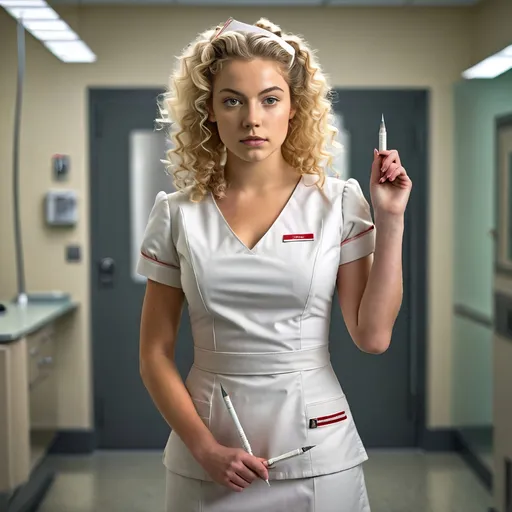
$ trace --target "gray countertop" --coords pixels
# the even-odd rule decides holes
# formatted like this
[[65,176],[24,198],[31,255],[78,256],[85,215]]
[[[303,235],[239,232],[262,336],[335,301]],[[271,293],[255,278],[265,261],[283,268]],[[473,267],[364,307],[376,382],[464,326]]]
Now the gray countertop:
[[54,300],[49,302],[39,301],[30,303],[25,306],[21,306],[11,301],[0,301],[6,307],[6,311],[0,313],[0,344],[12,342],[34,332],[67,313],[77,308],[78,304],[71,300]]

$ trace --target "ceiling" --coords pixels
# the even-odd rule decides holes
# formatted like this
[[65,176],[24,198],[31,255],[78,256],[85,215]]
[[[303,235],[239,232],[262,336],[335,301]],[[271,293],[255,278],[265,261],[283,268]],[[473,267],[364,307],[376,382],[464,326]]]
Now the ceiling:
[[60,5],[64,4],[81,5],[167,5],[185,6],[228,7],[240,6],[243,7],[276,7],[285,6],[289,7],[298,6],[336,6],[359,7],[386,7],[409,6],[434,7],[455,6],[463,7],[474,5],[483,0],[235,0],[124,0],[49,0],[50,5]]

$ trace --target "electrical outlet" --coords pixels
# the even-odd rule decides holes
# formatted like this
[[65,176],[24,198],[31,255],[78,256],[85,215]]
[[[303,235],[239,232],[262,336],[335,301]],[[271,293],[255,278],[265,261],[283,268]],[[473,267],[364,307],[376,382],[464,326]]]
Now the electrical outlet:
[[70,245],[66,247],[66,261],[69,262],[77,262],[81,261],[81,253],[80,246],[74,245]]

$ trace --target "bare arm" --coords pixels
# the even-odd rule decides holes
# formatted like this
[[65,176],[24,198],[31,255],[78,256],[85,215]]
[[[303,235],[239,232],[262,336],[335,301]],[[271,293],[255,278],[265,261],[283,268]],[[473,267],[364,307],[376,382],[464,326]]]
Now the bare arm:
[[337,286],[339,300],[344,319],[352,339],[362,351],[378,354],[383,353],[390,345],[393,327],[401,305],[403,292],[402,275],[402,242],[404,226],[403,215],[377,218],[376,243],[374,254],[340,266],[338,271]]
[[142,380],[159,412],[188,449],[191,454],[214,481],[240,492],[258,477],[268,479],[268,471],[264,464],[264,459],[250,454],[242,449],[223,446],[218,442],[198,414],[191,397],[175,365],[175,344],[184,302],[184,291],[180,288],[181,280],[180,259],[172,238],[171,197],[163,191],[158,193],[149,217],[141,249],[142,254],[138,264],[138,273],[148,278],[142,311],[140,334],[140,372]]
[[184,301],[184,295],[181,289],[165,285],[148,279],[142,312],[140,339],[140,370],[142,379],[156,406],[164,418],[185,444],[196,459],[216,482],[223,484],[235,491],[241,491],[249,485],[258,477],[268,480],[268,471],[263,463],[265,459],[251,455],[240,448],[232,448],[221,446],[200,418],[174,362],[175,344]]
[[201,454],[216,442],[212,434],[200,418],[174,362],[175,344],[184,302],[184,295],[181,289],[165,285],[148,279],[142,312],[140,335],[140,371],[142,379],[157,408],[170,426],[178,435],[196,458],[200,458]]

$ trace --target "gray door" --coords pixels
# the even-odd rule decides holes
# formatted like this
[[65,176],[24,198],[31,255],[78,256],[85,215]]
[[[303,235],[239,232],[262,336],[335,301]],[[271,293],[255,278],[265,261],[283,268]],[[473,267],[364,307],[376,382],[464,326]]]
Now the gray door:
[[[90,196],[91,226],[91,299],[93,350],[95,422],[98,448],[124,449],[129,448],[161,448],[169,432],[169,428],[154,406],[139,377],[139,355],[138,348],[140,315],[145,285],[134,273],[136,226],[143,229],[156,194],[155,189],[171,191],[171,179],[164,174],[159,159],[164,157],[165,142],[160,132],[154,134],[154,121],[157,117],[156,100],[160,90],[90,90],[91,118],[91,192]],[[184,315],[180,331],[178,366],[182,375],[186,375],[192,360],[188,315]],[[153,185],[144,188],[141,183]]]
[[345,327],[339,308],[333,308],[331,328],[331,350],[333,365],[348,398],[363,441],[369,447],[395,447],[414,446],[418,444],[419,424],[423,418],[423,387],[425,319],[426,229],[425,223],[426,203],[426,127],[427,95],[425,91],[359,90],[339,89],[335,101],[335,111],[342,116],[344,128],[348,132],[349,156],[348,175],[359,181],[366,197],[370,202],[369,175],[374,148],[378,147],[378,131],[381,114],[385,115],[388,148],[398,149],[403,163],[413,181],[413,191],[407,211],[403,250],[404,301],[394,329],[391,346],[385,354],[377,356],[362,353],[353,344]]
[[[154,407],[139,377],[138,360],[138,344],[140,313],[145,283],[134,275],[134,260],[141,229],[144,225],[157,189],[171,190],[171,178],[166,178],[158,161],[163,156],[164,142],[158,133],[153,133],[158,90],[90,90],[91,190],[91,298],[94,374],[94,394],[98,448],[123,449],[162,449],[170,430]],[[348,396],[363,439],[367,446],[412,446],[416,444],[417,422],[422,421],[423,369],[422,362],[424,304],[425,244],[424,207],[426,108],[426,94],[414,91],[351,91],[341,90],[335,107],[342,113],[350,138],[350,174],[359,180],[368,198],[368,176],[381,113],[385,113],[388,129],[388,145],[400,148],[403,160],[416,184],[407,221],[404,249],[405,299],[395,331],[392,348],[383,357],[361,354],[349,339],[338,308],[332,308],[332,345],[333,365]],[[181,375],[186,376],[193,357],[190,324],[185,310],[178,336],[176,359]],[[146,177],[150,185],[143,186]]]

